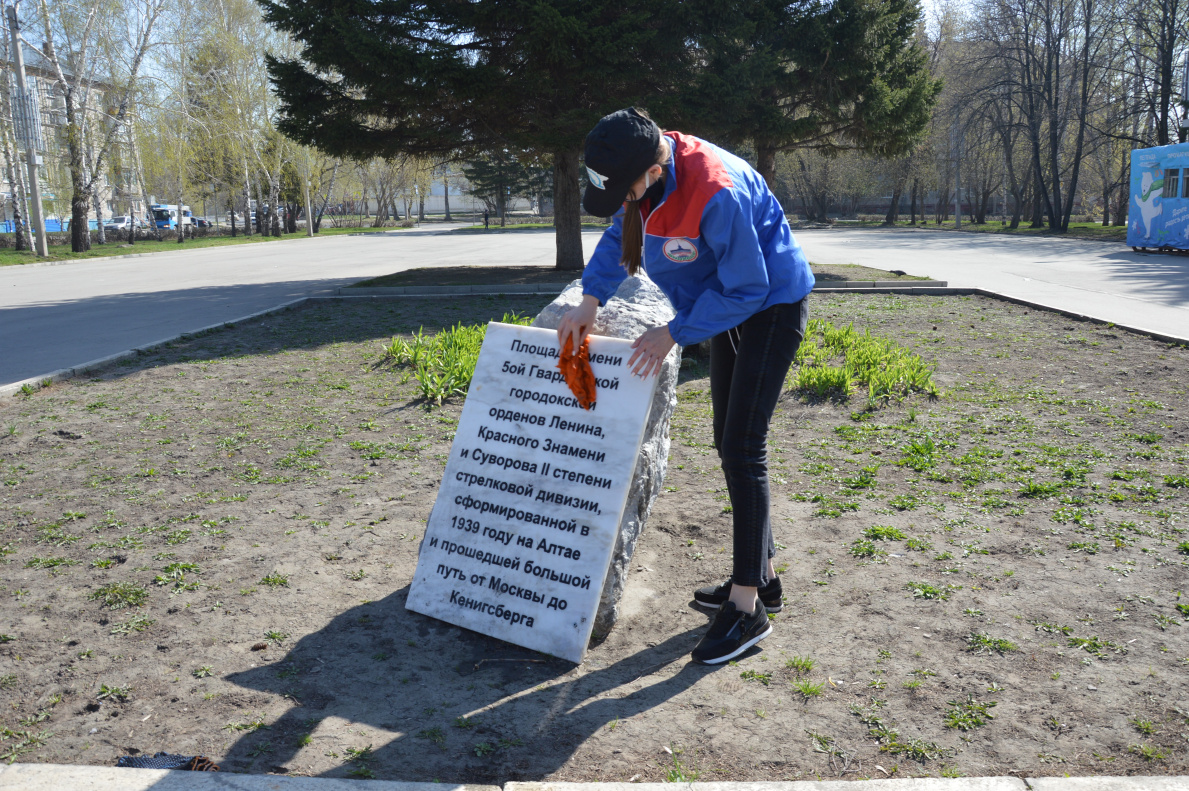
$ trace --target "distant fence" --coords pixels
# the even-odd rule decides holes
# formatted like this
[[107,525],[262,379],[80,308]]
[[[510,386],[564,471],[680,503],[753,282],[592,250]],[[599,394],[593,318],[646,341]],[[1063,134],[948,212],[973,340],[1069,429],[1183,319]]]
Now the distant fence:
[[[58,219],[47,219],[45,222],[47,233],[64,232],[69,230],[70,220],[63,221]],[[15,233],[14,222],[10,220],[0,221],[0,233]],[[88,222],[89,230],[96,231],[98,228],[96,221],[92,220]]]

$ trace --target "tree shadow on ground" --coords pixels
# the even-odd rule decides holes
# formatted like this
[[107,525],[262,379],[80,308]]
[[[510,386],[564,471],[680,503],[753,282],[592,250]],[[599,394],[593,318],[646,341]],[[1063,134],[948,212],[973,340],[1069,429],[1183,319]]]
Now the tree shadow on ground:
[[[688,660],[697,629],[683,632],[608,666],[599,667],[597,657],[580,667],[405,610],[407,587],[381,600],[350,608],[318,630],[300,639],[282,659],[225,678],[247,689],[291,696],[296,703],[273,724],[238,738],[223,758],[224,771],[255,773],[303,770],[303,749],[318,757],[335,753],[343,763],[321,775],[331,777],[370,776],[410,781],[487,782],[544,778],[564,765],[582,743],[601,728],[662,705],[714,670]],[[364,760],[351,761],[351,751],[369,747],[373,750]],[[633,682],[646,676],[660,681],[633,689]],[[672,674],[662,668],[679,661],[684,664]],[[387,744],[376,743],[387,736],[382,730],[396,734]]]
[[[269,354],[314,349],[333,344],[389,340],[395,334],[413,332],[422,327],[430,334],[460,322],[465,324],[499,320],[506,311],[534,314],[554,297],[550,294],[461,296],[457,298],[360,301],[316,301],[292,309],[210,331],[188,335],[171,343],[111,364],[89,375],[115,379],[152,368],[186,362],[210,361],[255,354]],[[0,383],[46,372],[59,362],[44,362],[35,345],[14,336],[13,351],[0,366]],[[13,325],[32,322],[34,326],[50,325],[61,319],[61,306],[48,306],[42,316],[33,308],[0,311],[0,336],[11,318]],[[129,339],[96,331],[80,340],[73,364],[109,352]],[[124,312],[135,313],[146,297],[132,296],[93,300],[87,308],[106,316]],[[189,303],[179,294],[178,310]],[[195,317],[190,324],[198,326],[201,319]]]

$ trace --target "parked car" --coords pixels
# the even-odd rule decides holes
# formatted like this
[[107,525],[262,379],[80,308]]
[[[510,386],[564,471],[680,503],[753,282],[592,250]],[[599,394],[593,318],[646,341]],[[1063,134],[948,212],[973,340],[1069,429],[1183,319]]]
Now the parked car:
[[106,231],[114,231],[127,230],[135,224],[135,228],[143,228],[148,227],[147,221],[143,219],[130,216],[114,216],[103,225]]
[[204,218],[193,218],[192,223],[198,228],[210,228],[214,225],[208,220]]

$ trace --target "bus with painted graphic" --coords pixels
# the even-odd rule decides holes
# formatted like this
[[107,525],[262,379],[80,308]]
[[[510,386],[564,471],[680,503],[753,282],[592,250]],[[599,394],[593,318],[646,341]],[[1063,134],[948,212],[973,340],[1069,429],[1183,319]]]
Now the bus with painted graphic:
[[[174,229],[178,228],[179,216],[178,206],[171,204],[151,204],[150,213],[157,228]],[[193,224],[192,214],[189,205],[182,205],[180,215],[182,224]]]
[[1134,250],[1189,251],[1189,142],[1134,150],[1131,155],[1130,203],[1128,211],[1127,242]]

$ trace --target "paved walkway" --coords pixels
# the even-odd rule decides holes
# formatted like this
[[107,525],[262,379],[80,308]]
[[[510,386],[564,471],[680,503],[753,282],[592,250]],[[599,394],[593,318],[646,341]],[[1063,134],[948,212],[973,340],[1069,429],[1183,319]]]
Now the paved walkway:
[[795,234],[811,261],[822,264],[857,264],[945,280],[953,287],[976,287],[1126,325],[1178,337],[1189,335],[1189,256],[1135,253],[1123,243],[904,229],[872,229],[800,230]]
[[[554,259],[554,236],[551,231],[490,234],[448,234],[449,226],[435,225],[412,230],[295,240],[152,254],[134,257],[0,268],[0,386],[82,363],[199,328],[245,316],[305,296],[333,293],[336,288],[366,278],[422,266],[551,264]],[[598,232],[587,232],[583,237],[589,253],[598,238]]]

